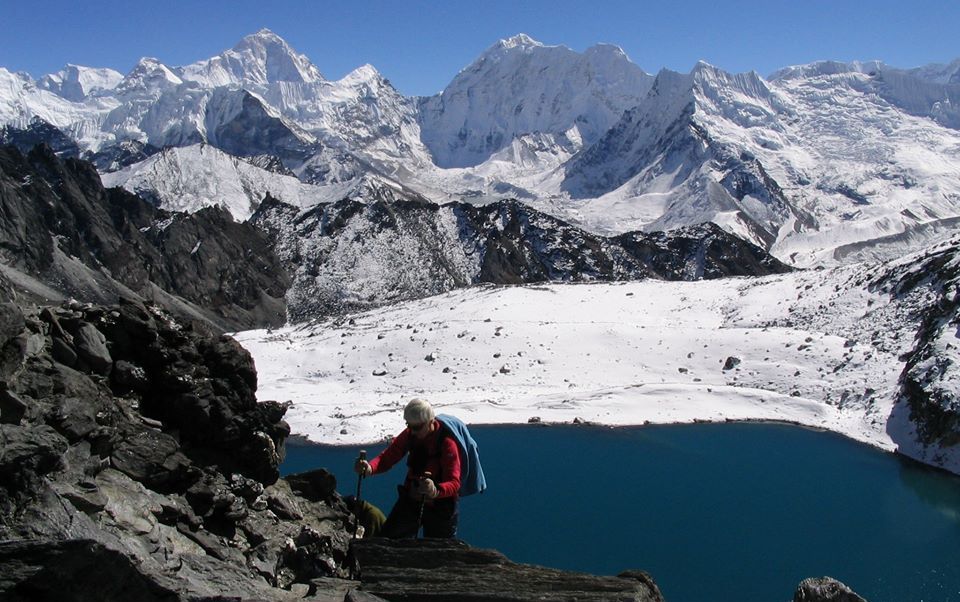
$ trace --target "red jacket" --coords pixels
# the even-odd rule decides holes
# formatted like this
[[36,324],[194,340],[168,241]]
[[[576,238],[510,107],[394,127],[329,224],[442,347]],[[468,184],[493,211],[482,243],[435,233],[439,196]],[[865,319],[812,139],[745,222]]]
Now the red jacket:
[[[413,454],[421,453],[426,455],[426,459],[424,471],[430,472],[438,490],[438,498],[445,498],[457,496],[460,488],[461,466],[458,448],[455,440],[451,437],[441,435],[441,425],[434,419],[434,430],[422,440],[418,439],[407,429],[400,433],[383,452],[369,462],[374,475],[386,472],[401,460],[409,451]],[[415,485],[421,475],[415,472],[415,467],[409,467],[404,485]]]

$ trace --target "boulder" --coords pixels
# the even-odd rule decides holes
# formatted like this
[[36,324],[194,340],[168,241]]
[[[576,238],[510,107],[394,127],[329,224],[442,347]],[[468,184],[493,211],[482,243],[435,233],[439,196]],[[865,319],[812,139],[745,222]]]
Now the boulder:
[[6,389],[6,383],[0,382],[0,423],[16,425],[20,423],[27,411],[27,404],[16,394]]
[[108,374],[113,361],[106,343],[106,337],[92,324],[88,322],[81,325],[75,337],[76,347],[78,358],[86,363],[95,372],[99,374]]
[[866,600],[854,592],[844,584],[830,577],[807,578],[800,583],[794,595],[793,602],[866,602]]
[[337,480],[335,476],[323,468],[310,471],[289,475],[284,479],[289,485],[293,492],[311,501],[327,501],[334,495],[337,485]]
[[62,338],[58,337],[53,337],[52,342],[51,355],[56,361],[69,367],[73,367],[77,365],[78,355],[72,345]]
[[191,461],[179,451],[179,445],[175,439],[169,435],[152,429],[147,429],[132,434],[118,443],[114,448],[110,457],[112,466],[129,477],[159,491],[182,490],[197,478],[191,468]]
[[514,563],[496,551],[474,548],[458,540],[388,540],[375,538],[368,540],[355,540],[350,547],[359,565],[362,591],[390,599],[417,600],[550,600],[555,601],[570,600],[664,602],[661,593],[649,575],[640,580],[633,571],[622,577],[603,577]]
[[33,427],[0,424],[0,486],[11,492],[19,491],[30,482],[60,467],[62,458],[68,447],[67,440],[46,424]]

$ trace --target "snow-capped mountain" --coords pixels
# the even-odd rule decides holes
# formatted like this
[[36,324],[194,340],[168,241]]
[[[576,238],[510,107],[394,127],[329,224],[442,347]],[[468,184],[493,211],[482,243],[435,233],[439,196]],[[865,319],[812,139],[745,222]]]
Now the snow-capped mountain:
[[732,75],[702,63],[689,75],[661,72],[644,103],[628,112],[599,142],[568,161],[562,187],[576,197],[589,199],[590,222],[599,226],[606,221],[602,211],[625,207],[620,213],[646,229],[664,229],[699,221],[713,221],[770,249],[780,257],[803,266],[886,253],[883,245],[892,239],[910,247],[953,225],[960,214],[957,151],[960,133],[905,111],[869,89],[872,75],[833,64],[792,70],[793,77],[779,76],[769,82],[755,74]]
[[[319,69],[272,32],[263,29],[213,58],[177,68],[146,58],[122,78],[80,67],[38,81],[0,69],[0,121],[11,128],[53,131],[30,125],[37,117],[60,130],[103,170],[117,170],[168,146],[184,147],[205,143],[238,157],[274,155],[304,183],[331,185],[372,178],[388,181],[436,203],[463,201],[479,204],[513,198],[598,234],[664,230],[711,221],[768,249],[786,261],[803,266],[892,257],[950,235],[960,220],[960,91],[956,63],[904,70],[880,63],[823,63],[785,68],[765,79],[754,73],[732,74],[701,62],[686,74],[662,71],[653,79],[614,46],[600,45],[579,53],[561,46],[546,46],[522,34],[493,45],[459,73],[441,94],[427,98],[404,98],[373,66],[365,65],[338,81],[325,81]],[[168,183],[147,180],[147,168],[136,187],[162,200]],[[207,153],[208,173],[220,173],[214,153]],[[301,207],[299,198],[280,199]],[[98,72],[103,82],[89,83]]]
[[294,82],[311,83],[325,81],[320,71],[306,56],[296,52],[287,42],[268,29],[262,29],[256,33],[246,37],[233,48],[215,57],[183,67],[178,70],[181,78],[187,81],[197,82],[204,87],[211,88],[234,84],[266,85],[277,82]]
[[123,75],[114,70],[106,68],[97,69],[68,64],[59,72],[43,76],[38,82],[38,86],[71,101],[78,102],[99,91],[112,90],[123,80]]
[[[167,148],[142,161],[113,172],[102,174],[102,181],[106,187],[119,186],[170,211],[194,212],[203,207],[220,206],[228,210],[237,222],[248,220],[267,195],[301,209],[307,209],[318,204],[335,202],[346,198],[374,201],[419,198],[397,183],[372,175],[364,175],[344,181],[321,185],[304,183],[291,172],[285,171],[273,157],[238,158],[210,145],[200,143],[192,146]],[[277,173],[278,168],[286,173]],[[386,191],[395,191],[393,196]]]
[[422,140],[430,150],[435,164],[440,167],[466,167],[478,165],[509,144],[517,136],[534,133],[574,136],[585,144],[593,143],[628,109],[639,103],[651,84],[651,77],[630,61],[620,48],[609,45],[597,45],[580,54],[562,46],[546,46],[522,34],[499,42],[486,51],[473,63],[461,71],[443,92],[422,102],[420,113]]
[[308,206],[319,193],[319,188],[302,182],[292,175],[273,173],[206,144],[198,144],[193,146],[168,148],[143,161],[115,172],[103,174],[102,179],[105,187],[120,186],[157,205],[173,211],[195,211],[203,207],[220,205],[226,207],[236,221],[244,221],[249,217],[267,194],[284,199],[299,206]]

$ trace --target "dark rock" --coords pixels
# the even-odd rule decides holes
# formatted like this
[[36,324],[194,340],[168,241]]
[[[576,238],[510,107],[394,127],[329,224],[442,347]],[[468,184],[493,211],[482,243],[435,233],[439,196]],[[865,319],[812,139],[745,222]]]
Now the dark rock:
[[299,520],[303,518],[303,514],[293,501],[288,498],[274,495],[267,496],[267,504],[269,509],[282,519],[295,520]]
[[148,429],[133,434],[118,443],[113,450],[110,458],[112,466],[129,477],[159,491],[182,490],[186,484],[194,480],[190,460],[179,451],[179,446],[175,439],[167,434]]
[[906,362],[899,380],[901,401],[908,407],[910,420],[915,426],[920,443],[934,453],[937,447],[947,448],[960,444],[960,408],[952,384],[955,371],[951,359],[943,355],[941,339],[945,332],[950,333],[960,327],[960,296],[955,292],[960,284],[960,266],[956,263],[959,250],[955,244],[940,250],[932,251],[911,267],[890,270],[876,278],[871,284],[872,289],[886,291],[892,288],[894,297],[904,298],[920,290],[925,301],[918,307],[913,303],[909,304],[918,315],[919,325],[913,349],[900,357]]
[[[661,233],[630,233],[608,239],[591,233],[511,199],[479,206],[466,203],[437,204],[415,199],[365,203],[349,200],[318,206],[301,213],[294,207],[277,202],[263,203],[249,221],[269,233],[274,248],[294,277],[292,287],[297,292],[289,309],[290,321],[302,321],[321,315],[343,313],[412,298],[420,298],[479,283],[514,284],[551,281],[574,282],[637,280],[641,279],[694,280],[735,275],[764,275],[792,270],[759,247],[733,236],[712,223]],[[339,266],[367,255],[375,257],[380,284],[390,295],[369,296],[365,283],[346,277]],[[458,244],[450,244],[446,223],[456,221]],[[463,268],[466,256],[476,268]]]
[[62,494],[67,499],[79,510],[89,514],[101,511],[105,508],[109,500],[104,494],[97,490],[71,489]]
[[69,136],[55,126],[35,115],[26,127],[22,129],[7,125],[0,128],[0,145],[12,145],[25,154],[39,144],[44,144],[48,146],[59,156],[76,158],[81,154],[78,144]]
[[83,323],[78,330],[75,337],[75,342],[78,356],[95,372],[99,374],[108,374],[113,361],[106,344],[106,338],[93,324]]
[[637,579],[634,572],[627,573],[628,577],[602,577],[513,563],[496,551],[473,548],[462,542],[454,540],[394,540],[372,539],[354,541],[351,548],[359,564],[362,590],[389,599],[418,600],[599,600],[628,600],[662,602],[663,598],[655,584],[648,577]]
[[848,587],[842,583],[829,577],[806,579],[800,583],[794,595],[793,602],[866,602],[866,600],[854,592]]
[[46,419],[49,423],[71,442],[76,442],[92,433],[98,427],[96,414],[98,409],[95,405],[75,397],[63,397],[57,407],[56,405]]
[[6,389],[6,383],[0,384],[0,423],[16,425],[20,423],[27,411],[27,404],[16,394]]
[[141,394],[146,393],[149,389],[150,383],[146,372],[143,368],[125,360],[118,360],[114,365],[111,375],[111,379],[114,386],[114,391],[118,393],[136,392]]
[[77,366],[78,355],[71,345],[62,338],[58,337],[52,338],[51,355],[53,359],[62,364],[71,368]]
[[230,487],[232,492],[236,495],[241,497],[251,503],[264,493],[264,485],[258,481],[244,477],[238,473],[230,476]]
[[125,602],[132,600],[147,602],[178,602],[179,596],[143,575],[133,561],[118,551],[109,549],[100,542],[84,540],[48,541],[15,541],[0,541],[0,594],[10,602],[85,602],[91,600],[106,602]]
[[45,475],[61,466],[62,457],[68,446],[67,441],[51,427],[44,425],[30,427],[0,424],[0,447],[4,451],[0,456],[0,486],[6,487],[11,491],[17,491],[26,485],[28,481]]
[[13,303],[5,302],[0,304],[0,347],[4,346],[12,339],[21,333],[26,326],[23,314],[19,306]]
[[344,602],[385,602],[385,599],[363,591],[353,589],[347,593]]
[[729,356],[724,363],[723,370],[726,371],[730,370],[736,367],[741,363],[741,359],[733,356]]
[[293,492],[311,501],[327,501],[334,495],[337,485],[337,480],[335,476],[324,469],[317,469],[311,471],[289,475],[284,478]]

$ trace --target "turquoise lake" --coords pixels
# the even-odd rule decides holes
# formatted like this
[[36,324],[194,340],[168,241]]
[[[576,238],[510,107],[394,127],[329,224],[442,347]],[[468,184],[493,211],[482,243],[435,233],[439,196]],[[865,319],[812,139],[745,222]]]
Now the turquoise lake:
[[[459,537],[474,546],[498,549],[514,561],[600,574],[614,574],[627,569],[644,569],[654,577],[668,602],[784,602],[792,599],[794,588],[803,578],[828,575],[843,581],[871,602],[960,602],[960,478],[828,433],[778,424],[701,424],[608,429],[582,426],[526,426],[472,427],[489,485],[488,492],[462,500]],[[283,474],[323,467],[337,475],[342,495],[356,493],[356,479],[351,467],[360,447],[288,445]],[[388,513],[406,466],[398,465],[391,472],[364,480],[362,496]],[[384,444],[364,446],[371,458],[384,449]]]

